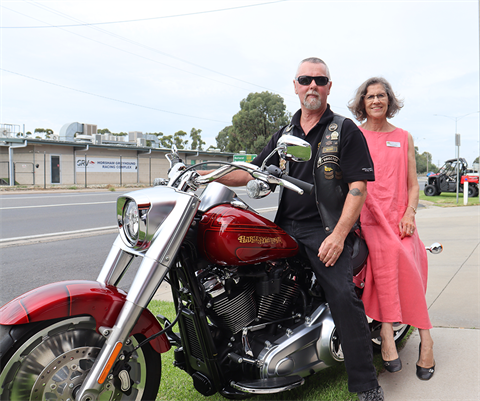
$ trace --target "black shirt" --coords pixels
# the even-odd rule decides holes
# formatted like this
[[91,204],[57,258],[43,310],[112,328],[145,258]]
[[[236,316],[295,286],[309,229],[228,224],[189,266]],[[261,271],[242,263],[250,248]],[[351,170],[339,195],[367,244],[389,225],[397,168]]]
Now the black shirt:
[[[340,136],[340,165],[343,175],[343,180],[347,183],[366,180],[374,181],[373,161],[370,156],[365,138],[354,122],[348,118],[344,121]],[[333,113],[328,105],[320,120],[310,131],[306,136],[300,124],[301,110],[297,111],[290,122],[294,126],[291,133],[295,136],[307,141],[310,145],[312,150],[312,158],[306,162],[289,162],[289,176],[314,184],[313,174],[316,158],[315,156],[319,147],[324,131],[333,118]],[[316,220],[320,223],[320,218],[316,204],[315,192],[309,195],[305,193],[301,195],[289,190],[284,190],[279,210],[281,217],[298,221],[303,220]],[[269,142],[256,158],[251,163],[260,166],[265,158],[275,149],[278,140],[283,131],[282,128],[274,134]],[[279,165],[279,157],[276,153],[267,164]]]

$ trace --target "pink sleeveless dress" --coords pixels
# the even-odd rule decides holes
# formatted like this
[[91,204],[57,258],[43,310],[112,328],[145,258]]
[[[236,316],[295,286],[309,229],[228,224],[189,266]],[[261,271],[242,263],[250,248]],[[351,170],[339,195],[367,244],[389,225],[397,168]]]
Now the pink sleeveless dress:
[[401,239],[398,225],[408,206],[407,176],[408,172],[408,132],[398,128],[391,132],[375,132],[361,129],[366,139],[374,163],[375,181],[367,184],[368,194],[361,213],[362,231],[369,249],[364,292],[362,298],[367,316],[381,322],[400,322],[422,329],[430,329],[432,326],[429,318],[425,296],[427,284],[428,262],[424,245],[415,230],[413,236]]

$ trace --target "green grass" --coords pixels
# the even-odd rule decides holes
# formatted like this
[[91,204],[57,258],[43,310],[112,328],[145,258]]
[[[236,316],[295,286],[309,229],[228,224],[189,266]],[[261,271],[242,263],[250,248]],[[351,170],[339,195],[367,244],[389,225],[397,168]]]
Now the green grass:
[[[304,385],[296,389],[286,392],[269,395],[261,395],[252,397],[247,400],[258,401],[288,400],[305,401],[317,400],[326,401],[342,401],[357,400],[357,394],[348,392],[347,381],[347,375],[343,363],[324,370],[306,379]],[[194,388],[191,377],[186,373],[173,366],[173,348],[166,353],[162,354],[162,374],[161,383],[156,401],[164,400],[173,401],[199,400],[224,401],[227,399],[218,394],[208,397],[199,394]],[[172,322],[175,317],[174,303],[163,301],[152,301],[148,307],[154,315],[161,314],[165,316]],[[374,364],[378,374],[383,368],[381,356],[377,351],[374,355]],[[399,346],[399,349],[403,348],[408,337],[413,330],[411,328],[409,333]],[[173,331],[179,331],[175,327]]]
[[[456,201],[456,193],[447,193],[443,192],[437,196],[427,196],[420,190],[420,200],[431,202],[433,202],[433,205],[443,207],[460,206],[464,206],[463,194],[459,192],[458,200],[458,204]],[[469,197],[467,206],[474,205],[478,205],[480,204],[478,196],[474,197]]]

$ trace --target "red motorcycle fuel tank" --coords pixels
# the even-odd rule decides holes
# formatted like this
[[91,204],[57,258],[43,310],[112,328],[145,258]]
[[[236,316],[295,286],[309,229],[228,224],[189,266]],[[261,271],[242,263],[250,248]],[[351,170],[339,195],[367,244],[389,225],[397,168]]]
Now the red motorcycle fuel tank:
[[227,265],[244,265],[294,256],[298,250],[297,242],[277,225],[265,218],[251,211],[233,207],[227,203],[213,207],[204,214],[200,222],[198,240],[199,249],[207,259],[216,264]]

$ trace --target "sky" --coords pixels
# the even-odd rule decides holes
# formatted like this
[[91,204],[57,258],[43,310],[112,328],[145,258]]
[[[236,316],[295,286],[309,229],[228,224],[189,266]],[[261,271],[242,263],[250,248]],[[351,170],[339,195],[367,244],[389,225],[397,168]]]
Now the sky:
[[346,105],[362,82],[373,76],[382,76],[390,82],[395,92],[404,102],[404,108],[389,122],[410,132],[420,153],[430,151],[434,164],[441,165],[447,159],[456,158],[455,133],[460,133],[460,154],[470,165],[479,154],[480,144],[479,115],[479,0],[430,1],[386,0],[379,1],[221,0],[216,1],[196,0],[0,0],[0,124],[18,124],[20,131],[32,131],[36,128],[51,128],[57,135],[64,124],[75,122],[94,124],[114,132],[159,132],[170,135],[180,130],[190,133],[191,128],[201,129],[206,146],[216,145],[215,138],[222,129],[232,124],[232,118],[240,109],[240,103],[249,93],[268,91],[283,96],[288,111],[293,114],[299,107],[299,101],[294,93],[293,81],[299,61],[308,57],[320,57],[329,65],[333,83],[328,101],[334,112],[353,118]]

